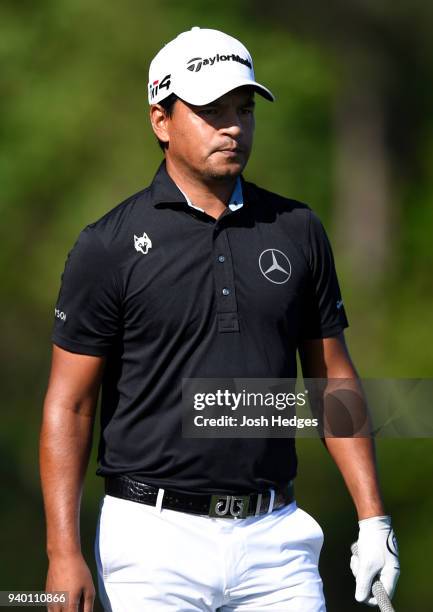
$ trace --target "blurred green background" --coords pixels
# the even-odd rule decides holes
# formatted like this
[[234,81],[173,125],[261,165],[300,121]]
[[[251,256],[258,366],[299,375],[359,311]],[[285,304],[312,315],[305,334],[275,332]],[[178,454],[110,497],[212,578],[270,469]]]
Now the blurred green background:
[[[241,39],[254,56],[256,76],[278,96],[275,105],[258,99],[255,148],[245,174],[246,178],[285,195],[308,203],[319,213],[331,237],[350,324],[346,337],[358,370],[363,377],[433,377],[432,241],[433,213],[433,5],[425,0],[400,3],[368,0],[292,2],[196,1],[170,2],[79,0],[2,0],[0,17],[1,101],[0,182],[1,186],[1,344],[2,426],[0,432],[0,472],[1,554],[0,589],[43,589],[46,574],[45,531],[38,472],[37,449],[43,399],[49,367],[53,311],[66,256],[82,227],[149,183],[162,156],[148,124],[146,91],[148,62],[164,43],[194,25],[221,29]],[[433,478],[433,440],[377,440],[377,452],[387,511],[392,514],[400,547],[402,573],[394,602],[397,610],[431,610]],[[329,612],[363,609],[353,599],[354,581],[349,568],[349,545],[357,536],[356,514],[338,472],[319,441],[301,440],[298,444],[300,467],[297,489],[297,502],[317,518],[326,532],[321,566]],[[102,483],[97,477],[94,451],[86,482],[82,511],[82,546],[93,571],[93,539]]]

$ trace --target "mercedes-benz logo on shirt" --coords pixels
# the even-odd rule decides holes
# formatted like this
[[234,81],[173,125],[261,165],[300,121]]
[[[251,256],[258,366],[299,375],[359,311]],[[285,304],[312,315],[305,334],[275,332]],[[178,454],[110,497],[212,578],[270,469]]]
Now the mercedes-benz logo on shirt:
[[277,249],[267,249],[260,254],[259,261],[259,266],[262,273],[267,280],[273,283],[282,284],[288,281],[291,275],[291,265],[287,256],[281,251]]

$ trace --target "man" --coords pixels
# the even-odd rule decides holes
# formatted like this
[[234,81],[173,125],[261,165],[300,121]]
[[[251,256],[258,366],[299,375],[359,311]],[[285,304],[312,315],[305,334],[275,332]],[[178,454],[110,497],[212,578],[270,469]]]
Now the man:
[[[297,465],[293,438],[187,438],[182,436],[182,380],[186,378],[296,378],[296,350],[300,352],[304,377],[357,379],[342,334],[347,325],[330,246],[320,222],[307,205],[281,197],[245,181],[241,175],[251,152],[254,127],[254,93],[273,101],[271,91],[255,81],[251,56],[239,41],[219,31],[193,28],[163,47],[151,63],[149,74],[150,120],[165,157],[151,185],[84,229],[69,256],[56,309],[52,368],[44,409],[40,455],[42,484],[46,511],[49,566],[46,590],[68,590],[71,603],[89,612],[96,592],[80,548],[79,511],[82,486],[90,452],[97,395],[102,382],[101,427],[97,473],[106,479],[95,544],[100,597],[105,609],[115,612],[225,610],[282,610],[320,612],[325,610],[322,582],[317,568],[324,535],[314,518],[297,506],[292,489]],[[385,513],[379,489],[371,438],[326,438],[324,443],[340,469],[355,504],[360,523],[357,557],[350,562],[357,577],[356,600],[373,603],[371,581],[378,572],[391,596],[398,577],[398,558],[389,516]]]

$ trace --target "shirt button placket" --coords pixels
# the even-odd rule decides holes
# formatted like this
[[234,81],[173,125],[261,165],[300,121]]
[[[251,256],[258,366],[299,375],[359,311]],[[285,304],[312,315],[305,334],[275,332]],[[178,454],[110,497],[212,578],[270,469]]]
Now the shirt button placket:
[[226,229],[218,226],[214,228],[213,239],[213,247],[215,255],[214,264],[215,286],[217,293],[216,297],[217,303],[218,330],[221,332],[235,332],[239,331],[239,327],[237,311],[237,304],[234,283],[233,263],[232,262],[231,252]]

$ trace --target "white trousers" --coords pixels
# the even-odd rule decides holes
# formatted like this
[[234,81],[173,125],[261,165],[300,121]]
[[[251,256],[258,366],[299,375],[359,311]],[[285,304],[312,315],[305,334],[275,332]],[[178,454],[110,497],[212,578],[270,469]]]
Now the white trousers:
[[196,612],[261,611],[326,612],[322,581],[317,567],[323,542],[323,532],[317,521],[294,502],[269,514],[241,519],[214,518],[158,508],[106,495],[101,501],[95,541],[95,553],[98,571],[99,598],[106,612]]

